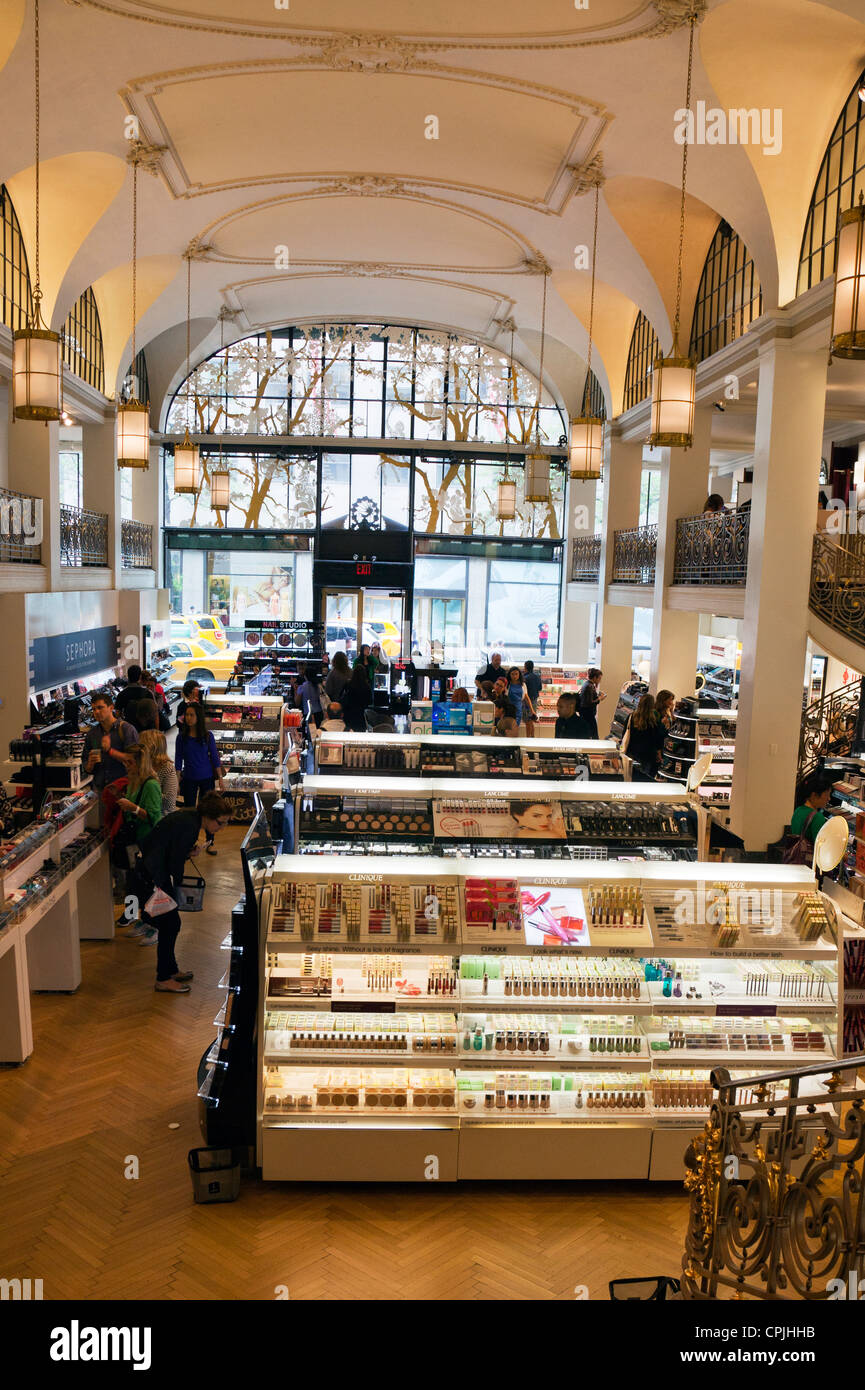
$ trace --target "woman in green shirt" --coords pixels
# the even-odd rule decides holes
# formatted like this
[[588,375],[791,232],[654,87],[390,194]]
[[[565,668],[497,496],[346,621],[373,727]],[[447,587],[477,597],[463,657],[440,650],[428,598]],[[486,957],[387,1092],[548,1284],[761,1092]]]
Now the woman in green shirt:
[[825,813],[829,803],[832,785],[820,779],[814,779],[805,784],[803,800],[794,810],[790,825],[791,835],[805,836],[813,842],[819,831],[829,818]]
[[141,745],[132,745],[123,759],[127,768],[127,782],[126,795],[118,799],[118,805],[124,813],[124,823],[134,827],[136,840],[139,844],[162,818],[162,789],[153,769],[148,749]]

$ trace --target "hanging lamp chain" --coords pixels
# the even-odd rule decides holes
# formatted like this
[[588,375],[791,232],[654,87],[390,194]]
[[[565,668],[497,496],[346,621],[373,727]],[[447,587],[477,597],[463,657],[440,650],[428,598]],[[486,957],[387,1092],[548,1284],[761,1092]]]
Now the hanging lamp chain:
[[548,277],[549,271],[545,266],[543,274],[542,319],[541,347],[540,354],[538,388],[535,412],[536,436],[536,446],[540,448],[540,413],[543,384],[545,349],[545,333]]
[[591,392],[592,367],[593,325],[595,294],[597,249],[599,210],[599,201],[600,185],[596,182],[594,193],[594,222],[593,229],[592,262],[588,340],[587,371],[586,386],[584,393],[584,414],[589,414],[589,410],[585,408],[586,404],[586,394]]
[[[508,394],[510,395],[512,382],[514,387],[514,394],[516,394],[516,383],[514,373],[514,347],[515,325],[511,319],[510,333],[509,358]],[[510,431],[508,421],[508,405],[506,400],[505,410],[506,414],[506,452],[505,477],[509,479],[510,445]]]
[[34,64],[35,86],[35,282],[32,290],[34,325],[37,328],[42,315],[40,307],[42,295],[40,281],[40,45],[39,0],[34,1]]
[[137,232],[138,210],[138,157],[133,159],[133,204],[132,227],[132,373],[134,384],[134,394],[136,401],[139,397],[137,374],[137,340],[136,336],[137,322]]
[[[683,145],[682,180],[680,214],[679,244],[677,274],[676,307],[675,311],[673,356],[679,356],[678,346],[680,325],[683,278],[683,258],[686,210],[686,185],[687,181],[688,141],[686,128]],[[689,49],[685,109],[690,114],[691,100],[696,12],[692,12],[689,22]]]

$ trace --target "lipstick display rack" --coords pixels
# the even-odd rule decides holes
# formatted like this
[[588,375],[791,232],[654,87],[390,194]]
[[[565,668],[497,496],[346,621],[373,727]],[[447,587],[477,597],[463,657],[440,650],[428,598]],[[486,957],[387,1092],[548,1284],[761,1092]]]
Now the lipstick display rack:
[[[711,884],[702,864],[621,863],[541,866],[504,860],[480,866],[433,856],[364,858],[278,856],[263,885],[259,1040],[258,1159],[267,1180],[423,1181],[432,1155],[440,1179],[681,1178],[684,1147],[708,1118],[711,1067],[723,1064],[742,1077],[826,1059],[827,1074],[813,1083],[818,1112],[833,1104],[823,1084],[838,1053],[843,984],[830,904],[820,933],[804,941],[794,925],[798,908],[824,903],[807,869],[768,865],[711,865]],[[758,949],[746,935],[721,947],[706,902],[735,903],[737,892],[760,904],[764,934]],[[675,919],[676,950],[666,945],[666,924]]]

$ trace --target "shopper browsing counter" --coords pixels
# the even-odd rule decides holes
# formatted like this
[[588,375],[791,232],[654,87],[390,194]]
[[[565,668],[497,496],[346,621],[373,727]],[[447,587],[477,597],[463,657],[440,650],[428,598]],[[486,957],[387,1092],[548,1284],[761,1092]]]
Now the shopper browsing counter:
[[101,691],[91,695],[91,708],[98,725],[87,731],[82,759],[82,769],[85,774],[92,774],[94,789],[101,792],[108,784],[126,776],[125,752],[138,741],[138,731],[129,723],[116,718],[111,696]]

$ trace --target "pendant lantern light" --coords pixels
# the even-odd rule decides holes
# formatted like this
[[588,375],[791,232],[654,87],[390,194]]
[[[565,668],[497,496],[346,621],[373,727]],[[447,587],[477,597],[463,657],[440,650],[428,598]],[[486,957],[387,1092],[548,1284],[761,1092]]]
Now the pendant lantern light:
[[497,505],[496,512],[498,520],[505,521],[514,520],[516,516],[517,483],[510,475],[506,464],[505,474],[499,481],[497,491]]
[[229,470],[223,466],[222,453],[222,446],[220,441],[220,451],[219,468],[210,471],[210,486],[211,506],[214,511],[223,513],[223,525],[227,520],[227,513],[230,506],[230,483],[231,479]]
[[[683,274],[683,255],[686,213],[686,190],[688,143],[686,130],[683,142],[682,177],[676,303],[672,349],[669,357],[658,357],[653,365],[652,378],[651,423],[650,446],[690,448],[693,440],[696,391],[696,362],[692,358],[681,355],[679,340]],[[696,17],[695,11],[689,18],[689,50],[685,110],[690,113],[695,25]]]
[[551,501],[550,482],[550,457],[541,451],[540,432],[540,413],[543,382],[545,347],[545,332],[548,270],[545,266],[543,277],[543,289],[540,361],[537,397],[535,411],[536,439],[534,451],[526,456],[525,467],[525,487],[524,494],[526,502],[535,503],[542,503]]
[[174,447],[174,490],[177,495],[198,493],[201,485],[201,464],[199,447],[190,439],[189,430],[190,363],[191,307],[191,269],[192,257],[188,247],[185,255],[187,266],[186,363],[186,417],[184,437],[180,444]]
[[591,397],[594,300],[595,295],[600,178],[595,183],[593,240],[586,384],[584,390],[582,414],[571,421],[569,435],[569,475],[572,480],[592,481],[602,479],[605,423],[602,417],[592,415],[589,404]]
[[830,358],[865,360],[865,194],[860,189],[859,204],[842,213],[836,241],[836,261]]
[[137,310],[137,211],[138,171],[140,159],[140,145],[137,141],[130,155],[133,168],[132,265],[132,377],[131,394],[128,399],[118,401],[116,409],[115,452],[117,467],[149,469],[150,442],[149,401],[141,402],[138,397],[139,383],[137,373],[136,332]]
[[13,418],[17,420],[60,421],[62,413],[62,343],[60,335],[50,330],[43,321],[41,310],[42,293],[40,282],[40,71],[39,0],[34,2],[35,134],[35,274],[27,326],[13,333]]

